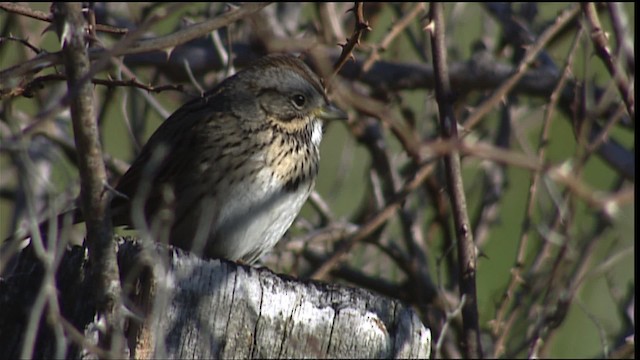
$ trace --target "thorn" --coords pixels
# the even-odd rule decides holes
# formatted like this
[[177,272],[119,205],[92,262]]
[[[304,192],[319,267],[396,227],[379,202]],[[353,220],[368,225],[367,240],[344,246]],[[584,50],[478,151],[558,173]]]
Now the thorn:
[[64,46],[64,45],[67,41],[67,40],[70,36],[70,30],[69,23],[65,21],[63,25],[62,31],[60,35],[61,45]]
[[169,59],[172,53],[175,49],[175,47],[171,47],[166,49],[165,50],[165,54],[166,52],[167,59]]
[[435,23],[432,21],[430,21],[423,29],[423,31],[426,31],[432,33],[434,31],[435,27]]

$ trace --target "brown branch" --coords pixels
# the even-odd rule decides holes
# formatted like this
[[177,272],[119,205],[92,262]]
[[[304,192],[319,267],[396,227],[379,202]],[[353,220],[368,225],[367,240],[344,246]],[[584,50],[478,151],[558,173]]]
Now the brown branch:
[[113,239],[113,231],[110,218],[109,202],[110,198],[104,188],[106,182],[106,171],[102,157],[93,99],[93,88],[89,81],[82,81],[90,71],[90,62],[85,42],[84,31],[86,24],[80,3],[57,3],[52,6],[54,21],[59,29],[64,29],[61,39],[63,43],[62,54],[68,79],[68,91],[76,95],[69,101],[76,145],[78,149],[81,186],[82,207],[87,229],[87,239],[91,272],[96,288],[96,301],[100,313],[107,325],[99,340],[100,346],[111,351],[115,357],[123,356],[126,343],[124,336],[124,318],[122,312],[121,284]]
[[[186,28],[168,35],[144,40],[134,41],[144,33],[150,24],[164,17],[159,15],[146,20],[138,29],[130,32],[110,49],[92,48],[90,52],[91,60],[95,60],[107,62],[113,57],[174,48],[198,37],[206,35],[215,30],[225,26],[254,13],[267,5],[266,3],[250,3],[203,22],[192,25]],[[0,91],[5,91],[4,86],[17,82],[16,78],[22,77],[29,74],[34,74],[44,69],[61,63],[60,52],[55,53],[41,54],[32,59],[0,71]],[[0,93],[4,98],[5,94]]]
[[260,10],[270,3],[246,3],[214,18],[193,25],[173,33],[167,35],[145,40],[140,40],[129,47],[122,50],[113,55],[135,54],[157,50],[172,49],[178,45],[183,44],[189,41],[206,35],[213,31],[226,26],[239,20]]
[[[77,80],[81,84],[87,83],[100,71],[109,65],[116,54],[128,48],[140,37],[144,34],[147,28],[169,14],[149,16],[135,31],[131,31],[123,38],[116,43],[112,48],[107,50],[99,49],[99,51],[88,53],[88,58],[95,61],[83,77]],[[78,87],[72,87],[54,106],[50,107],[39,113],[34,121],[22,131],[22,135],[26,135],[50,119],[64,107],[69,106],[70,102],[78,96],[77,91]],[[12,72],[12,68],[0,74],[0,80],[5,73],[10,78],[17,76]],[[59,32],[64,34],[64,25],[59,25]],[[63,59],[62,52],[57,53],[58,59]],[[179,3],[173,7],[181,6],[182,3]],[[97,52],[102,56],[96,56]],[[36,70],[36,72],[42,69],[43,67]]]
[[634,43],[628,31],[629,27],[629,23],[624,8],[623,9],[624,3],[608,2],[607,5],[613,29],[616,39],[616,45],[615,54],[626,66],[626,70],[635,71],[635,64]]
[[[527,203],[526,212],[521,225],[521,234],[517,248],[516,260],[511,272],[511,278],[500,304],[497,308],[495,320],[492,320],[492,331],[500,346],[496,346],[493,356],[497,357],[501,356],[504,349],[504,342],[509,332],[505,331],[503,322],[506,314],[508,304],[515,300],[515,294],[516,286],[521,283],[522,275],[526,252],[529,249],[528,244],[530,228],[534,214],[537,193],[541,175],[541,171],[533,171],[531,178],[531,182],[527,199]],[[550,97],[550,101],[545,111],[544,122],[541,130],[537,158],[539,163],[543,162],[546,155],[546,147],[549,141],[550,130],[551,128],[552,115],[560,97],[560,93],[564,87],[571,73],[571,68],[573,64],[573,59],[583,32],[580,30],[576,35],[566,61],[562,75]]]
[[[108,87],[132,87],[142,89],[151,92],[159,93],[168,90],[184,92],[184,86],[169,84],[153,86],[140,83],[137,79],[133,78],[127,80],[105,79],[99,79],[93,78],[90,83],[97,85],[102,85]],[[37,77],[22,87],[17,87],[11,90],[11,96],[20,96],[31,97],[34,91],[42,87],[44,83],[51,81],[67,81],[67,76],[60,74],[51,74]]]
[[614,81],[627,108],[627,111],[631,119],[635,120],[635,105],[634,94],[628,81],[621,70],[616,59],[610,52],[607,39],[600,23],[595,6],[593,2],[581,4],[587,20],[591,29],[591,38],[595,48],[597,56],[601,58]]
[[[363,61],[347,62],[340,73],[341,78],[360,81],[372,87],[393,91],[408,89],[433,89],[433,68],[427,64],[399,63],[382,60],[374,63],[371,70],[365,74],[361,70]],[[492,90],[502,85],[512,77],[516,70],[513,66],[501,63],[490,57],[481,59],[474,57],[468,62],[453,62],[450,67],[450,77],[453,89],[462,89],[466,92]],[[549,98],[560,76],[545,69],[528,69],[511,91],[510,94],[523,94],[530,96]],[[613,137],[596,150],[604,161],[628,179],[633,179],[635,175],[633,153],[619,144]],[[267,45],[270,51],[301,51],[307,49],[313,40],[288,38],[290,39],[272,39]],[[129,66],[152,66],[161,67],[165,73],[174,74],[182,70],[184,64],[156,56],[146,60],[137,60]],[[571,108],[578,86],[572,79],[561,93],[560,108],[564,113],[571,113]],[[336,60],[341,55],[330,47],[314,45],[318,53]],[[237,63],[247,62],[253,55],[246,51],[246,47],[240,45],[234,52],[238,55]],[[206,69],[200,69],[200,71],[219,70],[220,65],[215,61],[209,61]],[[597,117],[601,118],[609,118],[617,109],[609,109]],[[625,126],[629,126],[631,120],[626,116],[619,120]],[[603,89],[595,88],[596,94],[603,93]],[[273,46],[273,43],[282,43],[284,47]],[[399,125],[390,124],[395,131]],[[0,72],[0,82],[4,72]],[[598,127],[597,123],[593,125],[594,129]],[[358,105],[363,108],[369,105]],[[387,108],[386,113],[390,112]]]
[[433,163],[428,163],[421,166],[416,172],[413,178],[407,182],[399,192],[397,192],[393,199],[387,203],[386,207],[380,211],[372,218],[364,224],[350,237],[327,259],[310,275],[310,278],[318,280],[326,279],[327,275],[345,259],[350,250],[357,243],[362,241],[370,235],[386,222],[400,207],[402,203],[409,194],[420,186],[425,179],[431,174],[435,167]]
[[[29,17],[38,20],[49,22],[53,22],[53,16],[42,11],[34,10],[22,5],[14,3],[2,2],[0,5],[0,9],[13,13]],[[108,25],[100,24],[96,24],[95,29],[96,31],[123,35],[127,33],[129,29],[115,27]]]
[[560,14],[554,24],[549,27],[527,51],[517,68],[515,73],[511,77],[504,81],[500,87],[479,107],[464,121],[464,126],[467,131],[471,130],[474,126],[510,92],[525,74],[538,55],[552,38],[579,14],[579,5],[574,5]]
[[11,41],[15,41],[20,43],[31,50],[35,53],[38,54],[42,52],[42,49],[39,48],[29,43],[29,41],[24,39],[20,39],[12,36],[0,36],[0,44],[1,46],[6,40]]
[[355,21],[354,30],[350,38],[346,42],[345,44],[341,45],[343,49],[339,57],[334,66],[334,71],[331,77],[335,76],[349,59],[353,58],[352,53],[356,46],[360,44],[360,40],[364,31],[371,31],[369,24],[364,18],[363,9],[363,2],[355,2],[354,7],[349,10],[355,13]]
[[[88,81],[100,70],[107,66],[113,57],[142,49],[154,50],[173,46],[173,41],[188,41],[193,36],[198,36],[228,24],[263,8],[267,4],[247,4],[242,7],[228,12],[213,19],[192,26],[188,28],[166,36],[136,43],[137,38],[154,22],[169,14],[149,17],[138,29],[129,33],[109,50],[100,49],[91,53],[91,59],[97,59],[82,81]],[[23,72],[27,73],[31,71],[35,72],[59,62],[60,58],[59,54],[48,54],[34,59],[35,68],[25,67],[20,64],[0,72],[0,83],[9,83]],[[39,114],[36,121],[22,131],[23,135],[28,133],[49,119],[75,96],[73,89],[54,106]],[[160,46],[157,49],[152,46]]]
[[[421,162],[420,155],[417,150],[419,141],[414,134],[399,126],[398,122],[393,120],[394,116],[389,113],[388,108],[376,100],[363,96],[359,96],[354,89],[344,91],[346,87],[341,82],[337,82],[336,92],[338,96],[359,112],[382,119],[382,123],[367,117],[367,121],[350,122],[350,128],[351,132],[358,142],[366,147],[372,159],[372,175],[376,179],[380,178],[378,189],[372,192],[380,194],[379,204],[385,204],[392,200],[397,190],[399,190],[401,177],[397,169],[392,165],[390,149],[383,135],[384,131],[382,125],[390,125],[394,135],[402,144],[406,152],[413,159],[413,165],[418,166]],[[421,305],[429,303],[435,293],[434,287],[427,271],[428,266],[423,245],[422,233],[416,223],[407,203],[403,203],[398,211],[398,216],[401,222],[403,231],[403,238],[409,255],[404,268],[408,277],[413,281],[412,293],[414,297],[414,303]],[[374,244],[380,242],[376,240]]]
[[[479,317],[477,306],[476,281],[476,248],[468,215],[461,170],[460,153],[455,150],[444,157],[445,170],[457,238],[460,298],[465,300],[462,310],[463,333],[462,338],[462,346],[465,357],[470,358],[482,358],[483,354],[480,339]],[[430,31],[434,67],[436,98],[438,105],[440,129],[443,139],[458,140],[457,125],[452,105],[453,99],[448,73],[445,36],[444,12],[442,3],[432,3],[430,8],[431,12],[431,22],[427,27]]]
[[394,39],[405,30],[405,29],[417,15],[425,9],[424,4],[422,3],[417,3],[413,8],[413,9],[406,14],[399,20],[395,22],[389,31],[382,40],[379,45],[375,46],[373,50],[363,65],[362,69],[363,73],[369,71],[374,62],[379,59],[380,53],[384,52]]
[[421,157],[419,153],[419,140],[414,132],[407,128],[406,124],[398,119],[386,104],[369,96],[363,95],[351,86],[344,84],[340,81],[334,81],[334,91],[336,100],[343,101],[350,107],[364,114],[380,119],[393,133],[402,145],[404,150],[412,159],[416,163],[421,162]]

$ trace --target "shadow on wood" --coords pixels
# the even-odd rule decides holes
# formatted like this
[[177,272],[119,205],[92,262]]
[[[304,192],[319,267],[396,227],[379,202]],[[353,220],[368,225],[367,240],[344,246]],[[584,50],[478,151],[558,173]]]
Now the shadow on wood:
[[[427,358],[430,354],[430,334],[413,311],[397,301],[382,297],[364,290],[333,284],[299,280],[274,273],[267,269],[244,266],[226,261],[201,259],[181,250],[162,251],[154,246],[148,248],[136,242],[120,241],[119,258],[125,293],[129,295],[125,303],[130,312],[126,328],[131,356],[137,358],[380,358]],[[30,251],[24,251],[12,276],[0,279],[0,346],[3,356],[20,357],[27,332],[36,331],[33,353],[35,358],[64,357],[91,357],[99,326],[91,297],[92,285],[87,276],[86,252],[82,247],[75,247],[66,251],[56,275],[56,282],[60,314],[52,314],[50,306],[41,313],[37,325],[29,327],[28,321],[43,282],[44,270]]]

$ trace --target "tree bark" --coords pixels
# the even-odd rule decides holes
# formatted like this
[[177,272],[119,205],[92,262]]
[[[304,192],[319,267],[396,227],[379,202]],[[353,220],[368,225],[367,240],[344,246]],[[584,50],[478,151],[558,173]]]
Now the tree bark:
[[[363,290],[340,285],[297,279],[273,273],[269,269],[249,267],[222,260],[203,260],[180,250],[161,251],[156,247],[145,247],[134,241],[120,241],[118,258],[122,273],[123,292],[127,297],[124,302],[131,313],[127,318],[126,333],[131,356],[137,358],[389,358],[427,358],[430,354],[430,333],[413,311],[396,301]],[[60,317],[48,311],[40,318],[34,352],[36,358],[52,357],[61,343],[66,343],[65,357],[72,358],[94,357],[101,354],[94,344],[101,324],[95,318],[95,305],[88,300],[94,285],[85,274],[86,258],[85,249],[77,246],[67,251],[56,276],[60,309]],[[28,249],[23,252],[13,275],[0,279],[0,351],[11,359],[20,353],[27,326],[26,321],[43,277],[43,269]],[[64,322],[66,342],[60,342],[60,333],[54,333],[51,323]]]

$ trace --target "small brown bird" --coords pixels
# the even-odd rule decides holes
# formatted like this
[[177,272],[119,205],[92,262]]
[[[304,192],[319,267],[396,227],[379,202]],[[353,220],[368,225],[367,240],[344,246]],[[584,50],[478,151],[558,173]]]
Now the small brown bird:
[[[169,230],[169,243],[204,256],[253,263],[280,240],[294,220],[313,188],[319,165],[319,147],[323,133],[323,120],[345,119],[347,114],[330,104],[319,78],[298,58],[288,55],[271,55],[262,58],[225,80],[202,97],[189,102],[176,111],[155,131],[116,187],[117,195],[112,199],[111,207],[114,226],[157,228],[159,218]],[[81,214],[76,210],[74,222],[82,222]]]
[[[203,97],[185,104],[169,117],[154,133],[117,185],[116,190],[127,197],[117,196],[112,201],[113,225],[132,225],[132,204],[137,196],[144,196],[144,211],[147,221],[153,221],[160,209],[168,207],[173,211],[173,220],[170,226],[169,242],[178,247],[200,253],[207,257],[253,262],[277,243],[291,225],[313,188],[319,165],[319,147],[322,137],[323,120],[346,119],[346,114],[329,103],[319,78],[299,59],[289,55],[273,55],[264,57],[225,80]],[[165,153],[155,167],[150,161],[159,150]],[[148,183],[148,194],[142,195],[141,184]]]

